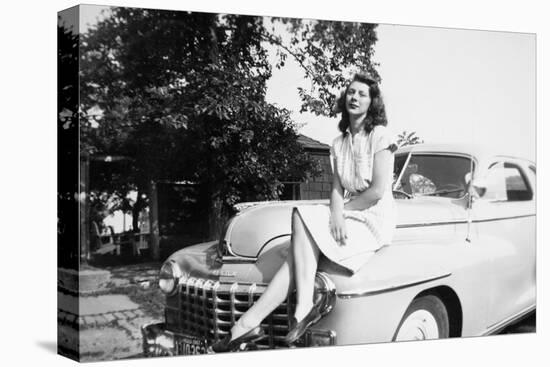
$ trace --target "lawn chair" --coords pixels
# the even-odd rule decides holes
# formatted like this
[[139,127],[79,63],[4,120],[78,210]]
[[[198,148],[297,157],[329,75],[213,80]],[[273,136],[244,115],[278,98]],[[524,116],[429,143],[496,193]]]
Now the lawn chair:
[[114,229],[110,226],[106,227],[109,232],[108,234],[103,234],[100,232],[98,224],[93,220],[91,224],[92,228],[92,240],[95,244],[94,254],[99,254],[101,255],[109,253],[120,255],[120,244],[115,241]]
[[140,256],[141,254],[141,250],[148,249],[149,247],[148,243],[149,233],[141,232],[135,235],[136,239],[134,241],[134,255]]

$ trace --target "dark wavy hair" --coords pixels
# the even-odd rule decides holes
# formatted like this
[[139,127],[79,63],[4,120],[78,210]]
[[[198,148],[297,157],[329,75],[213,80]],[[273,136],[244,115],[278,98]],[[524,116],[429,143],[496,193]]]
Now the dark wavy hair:
[[336,101],[336,112],[341,112],[342,115],[338,125],[339,130],[345,135],[347,134],[347,130],[350,125],[349,114],[346,108],[346,97],[350,84],[355,81],[363,83],[369,86],[369,95],[371,102],[366,114],[364,127],[366,132],[370,133],[374,127],[378,125],[387,126],[387,121],[385,108],[378,84],[374,79],[367,74],[361,73],[356,73],[348,84],[344,92]]

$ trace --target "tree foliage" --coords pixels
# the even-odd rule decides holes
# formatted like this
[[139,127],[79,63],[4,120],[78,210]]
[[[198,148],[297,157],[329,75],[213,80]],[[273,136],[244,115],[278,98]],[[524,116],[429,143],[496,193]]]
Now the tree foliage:
[[78,174],[79,166],[78,133],[78,48],[79,41],[78,35],[71,27],[66,24],[66,20],[60,16],[58,20],[57,37],[58,51],[57,49],[58,67],[57,79],[58,85],[58,103],[57,108],[58,118],[57,122],[58,150],[57,158],[59,170],[57,175],[58,247],[58,263],[60,267],[78,269],[79,259],[79,250],[78,246],[79,228],[78,214],[79,210],[79,189]]
[[424,141],[418,137],[414,131],[409,133],[406,130],[404,131],[398,135],[397,143],[399,147],[424,143]]
[[[126,8],[112,8],[111,14],[83,37],[81,64],[81,149],[86,153],[118,154],[131,157],[122,174],[105,175],[95,186],[121,194],[131,188],[146,194],[151,179],[185,180],[196,182],[201,187],[203,199],[210,204],[210,215],[218,216],[227,212],[236,201],[276,199],[283,180],[303,180],[320,173],[320,166],[307,155],[297,141],[297,128],[288,111],[265,102],[266,82],[271,76],[272,66],[269,61],[268,44],[278,47],[278,60],[275,66],[282,67],[288,56],[295,57],[312,83],[311,90],[299,90],[303,110],[330,116],[334,99],[333,90],[343,86],[346,70],[353,66],[377,74],[370,60],[376,40],[375,25],[367,24],[301,20],[297,19],[271,19],[249,16]],[[268,27],[276,23],[284,25],[291,32],[290,40],[285,40]]]
[[[301,112],[309,111],[317,115],[336,116],[333,107],[337,96],[336,92],[344,87],[346,82],[352,74],[359,71],[367,72],[380,82],[380,76],[376,69],[377,64],[371,60],[374,53],[374,46],[377,40],[376,29],[377,25],[369,23],[327,21],[307,20],[288,18],[273,18],[273,22],[281,22],[286,25],[288,30],[292,36],[288,45],[284,44],[281,36],[269,35],[271,42],[282,47],[283,51],[293,56],[304,69],[305,77],[311,81],[311,89],[298,88],[300,97],[302,101]],[[282,52],[284,61],[286,54]]]

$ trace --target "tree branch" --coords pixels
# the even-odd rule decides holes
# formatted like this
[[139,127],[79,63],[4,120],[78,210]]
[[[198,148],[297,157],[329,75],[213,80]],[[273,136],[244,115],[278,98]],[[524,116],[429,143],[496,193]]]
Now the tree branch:
[[262,33],[262,38],[267,41],[282,48],[294,58],[306,72],[306,76],[308,74],[313,77],[314,73],[314,72],[301,61],[297,54],[293,51],[287,46],[282,43],[279,39],[270,34],[266,34]]

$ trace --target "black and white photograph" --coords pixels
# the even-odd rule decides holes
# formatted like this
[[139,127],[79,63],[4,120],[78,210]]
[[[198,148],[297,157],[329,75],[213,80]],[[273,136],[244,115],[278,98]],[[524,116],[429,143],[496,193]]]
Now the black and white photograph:
[[341,364],[455,366],[544,364],[548,333],[545,238],[545,160],[544,87],[548,85],[548,25],[542,2],[501,0],[296,2],[140,0],[119,0],[85,4],[65,0],[45,2],[6,3],[2,22],[4,119],[2,137],[3,245],[2,360],[4,365],[68,365],[77,362],[112,365],[280,366],[284,365],[333,366]]
[[73,359],[87,361],[340,346],[514,334],[536,333],[536,176],[536,34],[481,30],[115,6],[81,5],[58,12],[58,353]]

